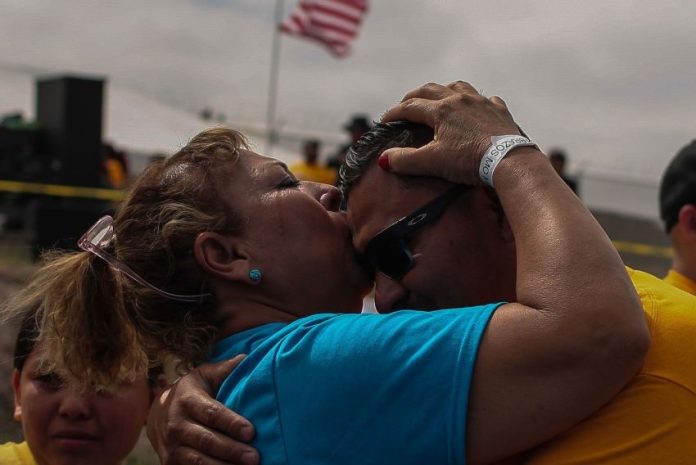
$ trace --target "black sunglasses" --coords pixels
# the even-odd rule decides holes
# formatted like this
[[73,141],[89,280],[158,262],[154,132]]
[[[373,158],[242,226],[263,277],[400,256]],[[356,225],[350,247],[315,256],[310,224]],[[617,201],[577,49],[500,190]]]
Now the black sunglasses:
[[374,236],[367,244],[364,254],[370,263],[380,272],[394,280],[399,280],[413,267],[413,258],[406,242],[407,237],[423,226],[436,220],[442,215],[446,208],[459,194],[469,186],[457,185],[447,191],[411,214],[398,220]]

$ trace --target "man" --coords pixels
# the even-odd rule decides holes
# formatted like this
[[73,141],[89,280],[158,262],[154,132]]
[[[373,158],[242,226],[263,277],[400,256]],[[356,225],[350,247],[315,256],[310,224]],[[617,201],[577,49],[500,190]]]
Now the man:
[[[640,375],[609,404],[593,416],[565,434],[531,452],[524,462],[532,464],[681,464],[696,463],[696,447],[692,439],[696,433],[696,348],[691,342],[696,335],[696,302],[649,275],[629,270],[631,277],[642,301],[652,334],[652,346]],[[378,311],[390,311],[404,307],[428,309],[450,307],[453,303],[472,302],[515,296],[515,239],[508,229],[505,217],[491,190],[478,188],[460,201],[459,210],[442,217],[438,222],[399,240],[409,248],[414,260],[397,280],[378,272],[376,280],[376,300]],[[349,195],[349,217],[354,228],[354,242],[358,250],[367,252],[380,231],[414,205],[407,200],[418,188],[393,173],[423,172],[422,153],[437,151],[437,142],[431,142],[423,148],[391,148],[394,140],[404,139],[403,131],[397,130],[380,143],[364,138],[349,155],[343,177],[344,189]],[[423,102],[407,102],[385,115],[385,120],[406,119],[430,122],[418,109]],[[378,269],[389,267],[391,256],[371,255]],[[446,245],[460,241],[477,245],[469,251]],[[464,288],[456,288],[444,276],[455,276]],[[379,165],[392,171],[388,172],[365,159],[378,160]],[[395,131],[387,126],[371,133]]]
[[578,193],[577,186],[577,181],[573,178],[568,175],[565,170],[567,158],[564,150],[556,148],[549,151],[549,159],[554,169],[558,174],[566,183],[576,194]]
[[[520,299],[530,278],[553,285],[554,276],[569,273],[576,277],[571,287],[584,286],[588,275],[560,264],[567,259],[562,251],[578,246],[589,258],[600,251],[593,246],[584,249],[582,243],[567,244],[546,257],[537,253],[546,247],[530,247],[529,236],[518,231],[515,238],[493,190],[478,185],[453,195],[446,194],[449,184],[441,179],[400,177],[383,169],[421,171],[452,182],[477,183],[461,174],[476,171],[471,166],[442,168],[442,164],[432,164],[433,158],[447,156],[453,149],[481,153],[491,142],[486,138],[464,145],[455,135],[464,127],[480,123],[469,116],[470,105],[483,105],[482,98],[467,84],[455,83],[448,87],[429,85],[408,95],[403,103],[385,115],[385,119],[406,119],[425,122],[436,128],[436,140],[415,156],[408,148],[396,148],[377,159],[385,148],[421,145],[431,139],[409,126],[379,127],[367,135],[353,152],[370,152],[366,159],[349,161],[343,174],[349,191],[348,213],[354,227],[354,243],[377,267],[377,305],[384,311],[413,307],[427,310],[490,301]],[[516,362],[493,363],[483,349],[479,354],[474,376],[468,420],[469,460],[473,463],[488,463],[495,455],[484,455],[497,448],[499,459],[521,450],[526,437],[554,423],[546,415],[578,408],[572,401],[549,405],[541,398],[550,395],[541,371],[524,371],[530,385],[518,378],[512,383],[490,382],[492,373],[515,372]],[[218,452],[225,449],[222,431],[237,433],[242,427],[252,427],[217,405],[192,396],[178,408],[193,412],[187,415],[220,431],[201,432],[200,426],[179,429],[179,438],[195,448]],[[484,337],[504,351],[525,357],[531,354],[559,355],[544,344],[560,334],[545,330],[538,344],[515,344],[516,337],[527,333],[530,321],[519,321],[502,332],[491,330]],[[513,218],[543,232],[550,223],[563,224],[563,213],[573,216],[583,207],[576,201],[570,209],[556,210],[550,197],[550,204]],[[560,186],[564,198],[572,197],[558,178],[552,177],[548,186],[530,174],[543,166],[523,163],[508,179],[541,197],[549,185]],[[557,375],[580,376],[573,359],[562,356],[553,367]],[[495,398],[496,402],[483,409],[478,408],[481,398]],[[485,115],[489,124],[504,113],[494,111]],[[177,387],[184,391],[198,385],[189,378],[186,385]],[[532,266],[517,268],[520,263],[544,264],[535,271]],[[499,109],[505,104],[494,97],[489,103]],[[528,415],[527,407],[537,404],[544,407]],[[570,344],[577,348],[584,347],[578,340],[570,340]],[[428,166],[439,166],[439,172],[427,172]],[[591,324],[590,320],[581,320],[575,324]],[[350,173],[351,168],[365,173]],[[547,160],[543,168],[550,170]]]
[[659,199],[660,203],[660,214],[665,226],[666,233],[669,235],[674,253],[672,265],[665,281],[682,290],[691,294],[696,294],[696,139],[681,149],[667,167],[661,182]]
[[320,143],[318,140],[310,139],[304,142],[303,151],[303,161],[294,164],[289,167],[290,171],[300,180],[317,182],[332,185],[336,183],[336,171],[318,163],[320,147]]

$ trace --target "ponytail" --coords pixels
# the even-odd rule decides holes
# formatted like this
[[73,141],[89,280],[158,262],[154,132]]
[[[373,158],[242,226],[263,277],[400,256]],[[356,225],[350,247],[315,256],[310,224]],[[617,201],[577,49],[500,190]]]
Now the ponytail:
[[132,379],[148,370],[148,358],[130,316],[129,294],[123,284],[123,277],[102,260],[86,252],[52,252],[43,257],[44,264],[35,274],[27,286],[9,301],[4,310],[6,318],[24,318],[30,309],[36,309],[37,336],[45,350],[44,367],[58,372],[75,382],[85,385],[108,386]]
[[[112,226],[117,239],[108,252],[126,273],[119,272],[103,259],[88,252],[52,253],[43,257],[44,263],[27,286],[7,304],[5,311],[7,317],[20,316],[30,308],[37,308],[38,337],[46,347],[47,363],[76,382],[108,386],[144,373],[150,360],[160,362],[173,358],[178,361],[181,370],[208,358],[217,332],[213,318],[216,307],[214,298],[202,299],[171,300],[172,295],[202,297],[210,293],[208,278],[191,253],[197,235],[204,231],[232,234],[242,232],[243,222],[233,207],[233,199],[229,198],[228,187],[239,158],[239,150],[249,148],[243,134],[224,128],[213,128],[199,134],[177,153],[168,159],[150,164],[134,183],[127,197],[118,208]],[[94,236],[96,245],[102,236]]]

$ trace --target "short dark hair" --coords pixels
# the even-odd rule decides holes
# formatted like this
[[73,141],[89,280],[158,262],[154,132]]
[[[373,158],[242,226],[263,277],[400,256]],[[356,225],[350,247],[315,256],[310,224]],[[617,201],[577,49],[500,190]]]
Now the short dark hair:
[[696,140],[693,141],[681,149],[671,161],[664,173],[661,181],[659,197],[660,207],[660,215],[665,225],[666,232],[669,233],[670,231],[678,221],[679,212],[682,207],[687,204],[696,204]]
[[557,159],[565,163],[567,158],[566,154],[564,150],[559,148],[554,148],[549,151],[549,159]]
[[320,141],[317,139],[307,139],[304,141],[304,145],[305,147],[309,147],[311,146],[317,148],[319,148],[320,144]]
[[20,371],[22,370],[27,359],[34,348],[39,335],[38,325],[36,319],[36,313],[34,308],[31,310],[26,312],[22,319],[19,331],[16,339],[15,346],[13,364],[14,368]]
[[378,158],[380,154],[388,148],[399,147],[420,147],[433,140],[433,132],[431,128],[421,124],[399,121],[400,122],[380,123],[376,124],[348,149],[345,161],[339,171],[340,186],[344,199],[348,199],[350,191],[360,180],[369,168]]

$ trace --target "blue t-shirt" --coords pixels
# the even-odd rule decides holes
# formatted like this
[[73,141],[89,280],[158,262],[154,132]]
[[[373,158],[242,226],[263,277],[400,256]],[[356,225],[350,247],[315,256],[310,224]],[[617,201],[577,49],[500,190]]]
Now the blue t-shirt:
[[465,464],[465,431],[470,384],[478,347],[490,317],[499,304],[429,312],[401,311],[386,315],[366,314],[318,314],[289,323],[271,323],[239,333],[219,341],[215,348],[215,360],[227,359],[241,353],[249,354],[222,384],[217,397],[225,405],[249,419],[255,426],[257,434],[252,445],[260,451],[262,465],[352,465]]

